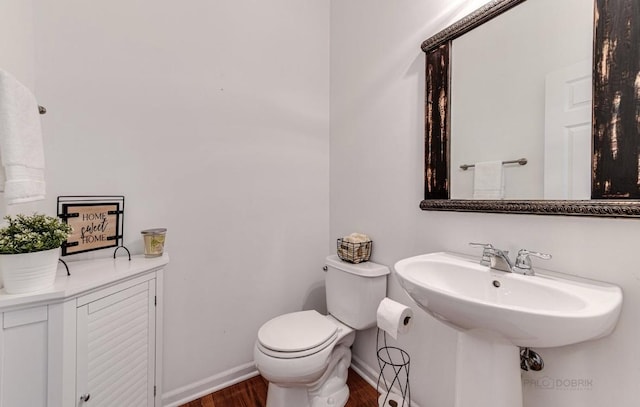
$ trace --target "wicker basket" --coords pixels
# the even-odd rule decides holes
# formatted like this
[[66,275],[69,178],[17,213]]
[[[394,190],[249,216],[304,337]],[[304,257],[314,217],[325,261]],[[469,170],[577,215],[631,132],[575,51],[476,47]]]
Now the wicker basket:
[[372,248],[372,241],[370,241],[359,243],[354,243],[345,241],[340,237],[337,241],[337,251],[338,257],[344,261],[354,263],[358,263],[367,261],[370,259]]

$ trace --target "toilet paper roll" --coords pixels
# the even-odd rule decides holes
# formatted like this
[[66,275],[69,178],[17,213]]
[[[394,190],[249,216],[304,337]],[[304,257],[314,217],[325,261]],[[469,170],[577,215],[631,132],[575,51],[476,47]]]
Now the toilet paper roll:
[[408,307],[402,304],[388,298],[384,298],[380,303],[377,312],[377,323],[378,327],[386,332],[396,340],[399,333],[403,334],[408,332],[412,324],[413,311]]
[[398,394],[394,393],[389,393],[383,392],[378,399],[378,407],[405,407],[409,405],[407,400],[406,402],[403,397]]

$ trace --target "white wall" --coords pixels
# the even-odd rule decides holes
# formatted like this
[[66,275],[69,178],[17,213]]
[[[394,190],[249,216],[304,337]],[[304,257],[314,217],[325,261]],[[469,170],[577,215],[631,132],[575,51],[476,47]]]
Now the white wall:
[[[525,407],[599,407],[603,406],[632,407],[637,405],[637,384],[640,380],[640,349],[637,345],[640,340],[640,271],[635,254],[640,237],[640,224],[637,220],[587,219],[564,217],[468,213],[424,212],[417,208],[423,193],[423,162],[424,56],[419,46],[422,41],[451,22],[463,2],[410,0],[399,3],[380,0],[332,1],[331,18],[331,219],[330,236],[331,240],[353,231],[369,233],[374,241],[373,261],[390,265],[407,256],[442,250],[479,255],[467,242],[490,242],[510,251],[525,248],[554,254],[554,259],[537,266],[616,283],[623,288],[625,296],[622,314],[615,333],[601,340],[557,349],[540,349],[546,368],[538,374],[524,374]],[[414,306],[417,317],[412,331],[397,342],[411,354],[412,395],[421,407],[452,406],[456,334]],[[374,330],[357,335],[354,355],[376,369]],[[389,294],[393,299],[413,305],[394,279],[390,278]],[[546,388],[547,383],[572,379],[583,380],[584,387],[558,386]]]
[[253,369],[253,343],[262,322],[284,312],[322,305],[323,260],[328,252],[329,112],[329,4],[320,0],[275,1],[241,0],[176,2],[168,0],[120,0],[104,2],[34,0],[36,53],[37,97],[50,110],[43,120],[47,157],[48,207],[53,212],[57,195],[118,194],[126,195],[125,244],[141,253],[140,230],[151,227],[168,227],[167,248],[172,261],[165,275],[164,398],[167,404]]
[[0,68],[10,73],[28,87],[33,89],[35,84],[34,47],[34,26],[32,5],[32,0],[2,0],[0,3]]

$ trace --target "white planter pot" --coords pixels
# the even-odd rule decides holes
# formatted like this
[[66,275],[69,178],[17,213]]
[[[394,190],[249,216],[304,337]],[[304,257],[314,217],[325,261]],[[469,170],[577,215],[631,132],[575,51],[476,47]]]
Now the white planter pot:
[[19,294],[42,290],[51,287],[54,283],[58,266],[59,254],[59,248],[49,250],[31,253],[15,254],[0,254],[0,269],[4,283],[5,291],[10,294]]

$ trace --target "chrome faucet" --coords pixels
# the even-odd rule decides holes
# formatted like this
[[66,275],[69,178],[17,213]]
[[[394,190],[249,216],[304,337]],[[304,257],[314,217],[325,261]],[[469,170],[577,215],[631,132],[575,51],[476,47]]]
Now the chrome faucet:
[[490,259],[490,265],[491,269],[493,269],[508,272],[514,272],[514,267],[511,261],[508,256],[508,251],[504,251],[496,248],[491,248],[488,252]]
[[507,272],[511,272],[526,275],[535,275],[530,257],[532,256],[547,260],[553,256],[544,253],[534,252],[524,249],[519,250],[515,263],[512,263],[508,255],[509,252],[493,247],[493,245],[489,243],[469,243],[471,246],[482,247],[483,251],[482,258],[479,264],[488,265],[492,269]]

